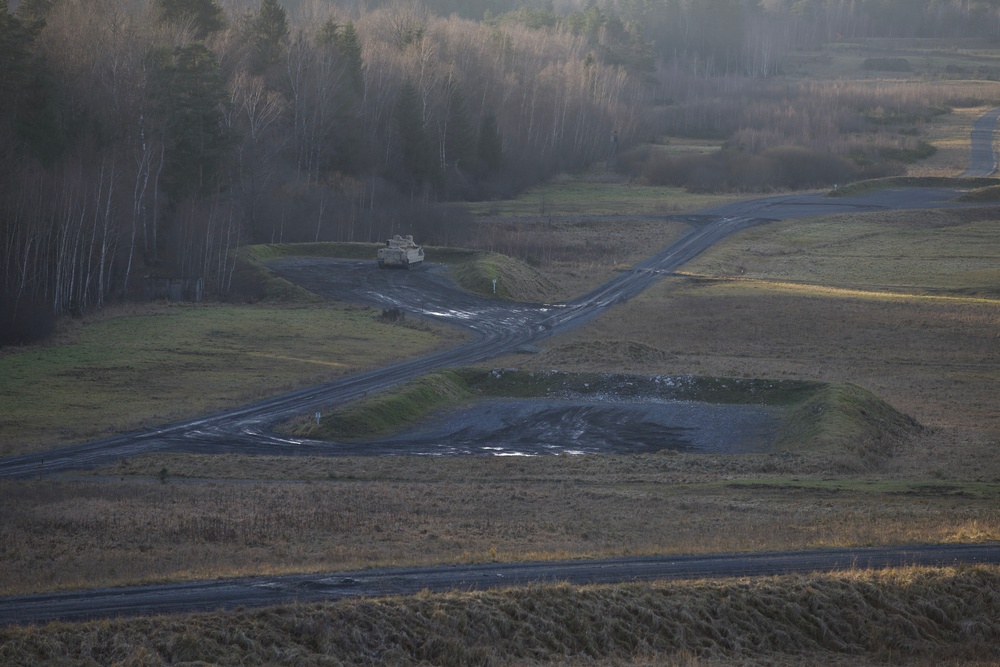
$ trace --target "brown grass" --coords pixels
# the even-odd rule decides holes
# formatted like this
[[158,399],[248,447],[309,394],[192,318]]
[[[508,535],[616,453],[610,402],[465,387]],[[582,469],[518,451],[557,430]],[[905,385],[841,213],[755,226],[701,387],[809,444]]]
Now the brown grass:
[[273,572],[324,571],[379,566],[683,553],[702,553],[1000,539],[1000,521],[995,512],[1000,495],[1000,477],[981,484],[933,480],[932,486],[886,475],[860,477],[837,456],[742,456],[661,454],[635,457],[447,458],[305,459],[163,455],[143,457],[95,474],[124,477],[80,482],[37,481],[0,483],[0,552],[5,566],[0,573],[0,593],[10,593]]
[[[1000,302],[997,298],[1000,232],[995,208],[956,211],[919,211],[840,216],[773,223],[748,230],[717,245],[684,268],[689,277],[669,278],[578,331],[550,341],[542,355],[494,359],[494,365],[545,368],[557,358],[564,369],[691,373],[703,375],[790,378],[860,384],[929,428],[917,444],[895,458],[891,468],[899,474],[977,479],[999,468],[995,444],[1000,438],[995,392],[1000,376],[996,348],[1000,333]],[[660,352],[635,360],[607,358],[588,347],[590,341],[630,341]]]
[[[651,372],[682,372],[723,376],[793,378],[862,385],[929,428],[939,437],[924,443],[940,457],[934,462],[918,449],[910,453],[939,471],[973,478],[997,467],[995,455],[984,449],[1000,430],[995,399],[1000,373],[995,351],[1000,329],[1000,304],[995,301],[882,294],[847,290],[826,290],[756,281],[705,282],[672,278],[568,337],[568,341],[629,339],[675,354],[677,361],[655,364],[645,361],[625,370]],[[538,358],[496,359],[497,365],[531,365],[544,363],[545,354]],[[603,369],[600,355],[589,355],[568,366]],[[962,440],[959,450],[949,433]]]
[[470,665],[594,664],[599,665],[790,665],[794,664],[909,665],[988,664],[1000,654],[1000,625],[995,612],[1000,599],[1000,568],[981,566],[961,569],[905,568],[882,572],[863,571],[757,579],[590,586],[549,585],[521,588],[284,606],[261,610],[69,624],[0,629],[0,659],[5,665],[68,664],[116,664],[327,665],[331,664]]
[[926,141],[937,149],[935,154],[907,167],[907,174],[911,176],[928,176],[949,177],[960,176],[968,167],[970,156],[970,137],[972,128],[976,120],[991,107],[986,105],[967,108],[955,108],[949,113],[924,126],[923,130],[926,134]]
[[478,249],[507,254],[527,262],[538,269],[552,287],[545,300],[551,302],[568,300],[602,284],[622,269],[633,265],[665,247],[678,238],[688,228],[685,224],[660,218],[622,221],[594,220],[522,222],[497,222],[486,219],[480,221],[478,230],[467,244]]

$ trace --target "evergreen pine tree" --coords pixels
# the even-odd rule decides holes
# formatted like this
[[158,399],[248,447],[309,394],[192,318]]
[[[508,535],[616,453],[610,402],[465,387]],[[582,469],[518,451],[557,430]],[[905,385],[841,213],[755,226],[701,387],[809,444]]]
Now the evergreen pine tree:
[[423,123],[419,93],[416,88],[410,81],[406,81],[401,88],[395,112],[395,118],[401,144],[401,162],[404,183],[410,187],[411,193],[429,183],[439,187],[441,179],[441,171],[432,149]]
[[230,140],[223,123],[224,109],[228,97],[215,55],[204,44],[196,42],[184,47],[180,47],[168,56],[160,55],[152,82],[157,114],[160,118],[167,147],[163,178],[164,189],[174,203],[185,197],[206,194],[218,186],[221,169]]
[[445,140],[445,151],[446,167],[458,169],[467,172],[474,171],[477,154],[475,135],[473,131],[469,114],[463,95],[458,87],[454,86],[451,90],[448,111]]
[[221,30],[225,25],[225,13],[221,6],[214,0],[157,0],[157,5],[161,11],[163,20],[169,23],[180,24],[188,24],[193,28],[195,39],[203,39],[210,34]]
[[256,57],[255,66],[259,72],[279,61],[285,52],[286,42],[289,32],[286,13],[277,0],[262,0],[258,13],[254,18],[252,26]]
[[352,84],[353,89],[360,95],[364,93],[364,81],[362,56],[360,39],[353,23],[350,21],[335,33],[335,42],[338,49],[345,62]]
[[480,167],[483,177],[500,171],[503,163],[503,155],[502,142],[495,114],[490,113],[485,115],[481,123],[477,150]]

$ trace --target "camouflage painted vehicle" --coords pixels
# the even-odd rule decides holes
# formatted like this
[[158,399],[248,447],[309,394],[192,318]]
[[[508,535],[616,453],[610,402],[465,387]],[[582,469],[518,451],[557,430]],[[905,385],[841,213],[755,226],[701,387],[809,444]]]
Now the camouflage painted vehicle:
[[382,268],[404,268],[409,269],[420,266],[424,259],[424,252],[423,248],[414,243],[412,235],[403,236],[395,235],[392,239],[386,240],[386,245],[378,250],[377,257],[378,266]]

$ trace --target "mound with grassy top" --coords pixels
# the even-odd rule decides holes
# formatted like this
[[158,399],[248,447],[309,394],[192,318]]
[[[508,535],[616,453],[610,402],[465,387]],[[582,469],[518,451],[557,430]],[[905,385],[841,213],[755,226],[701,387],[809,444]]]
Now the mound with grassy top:
[[[382,244],[358,242],[271,244],[247,246],[239,253],[233,278],[234,294],[240,299],[277,303],[308,303],[320,301],[315,295],[270,272],[265,265],[267,261],[292,257],[323,257],[360,260],[373,260]],[[553,285],[537,271],[522,261],[497,253],[434,246],[425,248],[428,262],[452,265],[452,278],[463,288],[474,293],[510,300],[529,302],[544,301],[553,290]]]
[[778,443],[779,447],[800,452],[821,451],[846,453],[866,467],[878,468],[903,447],[908,440],[922,431],[923,427],[912,418],[899,412],[872,393],[856,385],[828,385],[790,410],[784,422],[784,431]]
[[237,254],[235,267],[232,277],[231,297],[249,302],[296,304],[317,303],[323,300],[316,295],[274,274],[263,265],[264,261],[282,256],[274,251],[275,246],[244,246]]
[[314,439],[348,441],[371,439],[402,431],[440,411],[485,398],[560,399],[580,398],[691,401],[715,404],[769,405],[787,408],[780,437],[774,448],[802,453],[823,453],[849,457],[843,464],[863,469],[880,467],[913,436],[922,431],[922,426],[863,388],[853,385],[826,385],[812,382],[664,375],[646,376],[615,373],[572,373],[557,371],[524,371],[504,369],[460,368],[427,375],[394,389],[330,410],[318,426],[303,416],[290,429],[294,435]]
[[124,664],[315,665],[340,664],[447,665],[604,664],[609,665],[782,664],[958,664],[1000,654],[1000,623],[995,612],[1000,598],[1000,567],[979,566],[967,568],[918,568],[787,576],[757,579],[638,583],[596,586],[542,585],[520,588],[281,606],[261,610],[61,624],[0,629],[0,662],[11,667],[40,664]]
[[982,187],[965,193],[956,199],[957,201],[964,202],[995,202],[1000,201],[1000,185],[991,185],[986,187]]
[[853,196],[876,190],[894,188],[912,188],[916,187],[931,188],[950,188],[966,190],[972,188],[985,188],[997,185],[997,178],[971,178],[924,176],[901,176],[864,180],[853,183],[829,192],[827,196],[836,197]]
[[540,273],[526,263],[514,258],[496,253],[477,252],[452,270],[452,277],[458,285],[471,292],[503,299],[525,302],[537,302],[546,300],[546,295],[551,294],[554,288]]
[[420,420],[432,412],[471,399],[473,395],[467,383],[454,371],[443,371],[418,378],[404,385],[329,411],[319,424],[301,418],[291,428],[293,435],[320,440],[347,441],[384,435],[397,431]]
[[398,432],[428,418],[435,412],[457,407],[464,403],[486,398],[563,399],[580,397],[681,400],[721,404],[746,404],[783,406],[796,403],[815,392],[821,385],[811,382],[699,377],[695,376],[644,376],[615,373],[570,373],[558,371],[533,372],[504,369],[460,368],[430,374],[400,386],[346,405],[323,410],[324,417],[318,426],[304,415],[286,427],[294,436],[322,440],[351,441],[372,439]]

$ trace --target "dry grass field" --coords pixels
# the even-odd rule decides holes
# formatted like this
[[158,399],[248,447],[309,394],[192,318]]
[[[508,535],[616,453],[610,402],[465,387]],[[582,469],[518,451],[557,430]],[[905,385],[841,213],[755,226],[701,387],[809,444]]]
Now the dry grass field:
[[[977,479],[991,478],[999,468],[995,452],[1000,432],[995,392],[1000,376],[1000,360],[995,352],[1000,332],[1000,300],[996,299],[1000,260],[1000,214],[990,208],[974,211],[941,211],[843,216],[769,224],[744,232],[715,247],[685,267],[686,275],[666,280],[582,330],[551,342],[548,354],[497,361],[543,368],[549,355],[565,358],[559,351],[582,340],[632,340],[665,352],[670,362],[635,363],[632,369],[743,377],[795,378],[861,384],[929,428],[928,432],[892,465],[899,474]],[[576,367],[601,368],[600,355],[577,360]]]
[[0,522],[0,594],[34,591],[266,573],[339,570],[379,566],[792,549],[896,544],[1000,540],[1000,479],[966,482],[844,471],[842,457],[777,455],[742,456],[665,454],[631,457],[295,459],[242,457],[148,456],[97,472],[96,480],[7,482],[0,486],[0,501],[7,510]]
[[522,588],[288,606],[271,609],[190,615],[182,620],[166,617],[0,629],[0,661],[11,667],[43,664],[148,665],[174,664],[269,665],[586,665],[618,666],[791,665],[873,666],[900,664],[913,666],[994,665],[996,638],[1000,632],[996,612],[1000,573],[997,567],[931,569],[905,568],[884,572],[852,571],[837,574],[791,576],[742,580],[628,584],[619,586],[542,585]]
[[911,176],[929,176],[952,177],[961,175],[967,168],[970,156],[969,138],[972,127],[977,119],[991,107],[977,106],[975,107],[957,108],[924,127],[927,141],[937,149],[935,154],[908,167],[907,174]]

